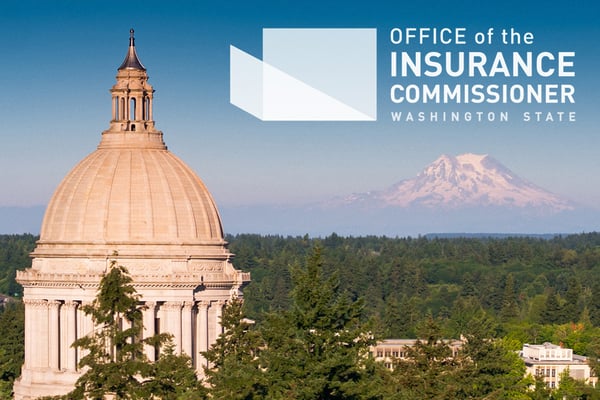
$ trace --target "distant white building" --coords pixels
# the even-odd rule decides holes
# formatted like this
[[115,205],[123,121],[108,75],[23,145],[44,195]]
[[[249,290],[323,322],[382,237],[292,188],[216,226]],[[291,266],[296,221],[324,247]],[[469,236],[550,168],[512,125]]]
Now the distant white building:
[[[549,388],[558,388],[561,374],[568,369],[569,376],[575,379],[584,381],[595,386],[598,378],[593,373],[588,363],[587,357],[574,354],[572,349],[566,348],[550,343],[544,343],[538,345],[524,344],[520,356],[526,365],[526,375],[540,376]],[[375,360],[383,363],[389,369],[393,369],[395,360],[407,358],[409,349],[415,345],[417,339],[386,339],[371,347],[371,353]],[[464,344],[462,340],[450,340],[446,342],[451,351],[452,357],[456,357]]]
[[526,374],[542,377],[544,381],[549,388],[558,388],[560,383],[560,376],[566,369],[572,378],[596,385],[597,377],[593,375],[586,357],[574,354],[572,349],[566,348],[547,342],[539,345],[531,344],[524,344],[520,355],[526,366]]
[[[386,339],[371,347],[371,353],[375,360],[383,363],[389,369],[393,369],[394,364],[394,360],[407,358],[409,349],[415,346],[417,339]],[[451,350],[451,357],[456,357],[464,342],[460,340],[443,340]]]

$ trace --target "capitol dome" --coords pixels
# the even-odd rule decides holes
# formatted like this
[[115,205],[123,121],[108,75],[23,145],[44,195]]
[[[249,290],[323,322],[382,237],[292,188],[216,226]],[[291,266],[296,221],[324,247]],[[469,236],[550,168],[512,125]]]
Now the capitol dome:
[[125,139],[123,145],[106,148],[100,145],[98,149],[84,159],[65,177],[49,203],[41,229],[40,244],[61,243],[87,243],[110,246],[119,243],[130,243],[151,245],[172,243],[179,244],[192,244],[224,241],[220,218],[213,199],[204,184],[188,166],[165,148],[147,148],[142,141],[131,147]]
[[[232,297],[242,297],[241,289],[250,279],[250,275],[234,268],[224,235],[218,210],[206,186],[187,165],[166,148],[162,132],[156,129],[152,116],[154,88],[149,84],[146,69],[137,57],[132,29],[127,55],[117,71],[116,84],[111,88],[112,112],[109,128],[103,132],[98,148],[75,166],[60,183],[47,207],[36,248],[31,254],[32,267],[17,272],[16,280],[24,287],[25,321],[25,359],[21,376],[14,384],[15,400],[26,400],[69,393],[82,373],[79,362],[86,353],[72,345],[77,339],[93,334],[95,327],[91,316],[85,313],[85,306],[93,303],[103,275],[115,265],[124,266],[130,273],[143,316],[143,339],[159,333],[170,334],[176,354],[187,354],[201,378],[208,363],[203,355],[222,333],[221,317],[223,308]],[[162,349],[148,344],[144,348],[145,358],[155,361]]]

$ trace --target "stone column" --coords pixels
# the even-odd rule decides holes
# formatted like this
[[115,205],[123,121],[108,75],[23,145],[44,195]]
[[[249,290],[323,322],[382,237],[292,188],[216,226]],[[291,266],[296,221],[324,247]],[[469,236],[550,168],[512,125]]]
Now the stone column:
[[34,368],[48,368],[49,335],[48,328],[48,304],[46,300],[41,300],[34,300],[32,304],[34,312],[32,316],[32,324],[33,330],[31,333],[31,366]]
[[36,316],[36,312],[35,305],[38,300],[27,299],[25,297],[23,300],[25,307],[25,330],[24,345],[24,354],[25,358],[24,363],[24,368],[30,368],[32,365],[32,360],[34,341],[34,337],[33,333],[35,328]]
[[[146,301],[145,304],[145,308],[143,311],[143,338],[145,339],[151,337],[155,335],[156,306],[156,302]],[[145,344],[144,347],[144,351],[149,361],[155,361],[155,347],[151,345]]]
[[176,354],[181,354],[182,347],[181,336],[181,309],[182,305],[181,302],[168,302],[161,306],[165,309],[166,323],[166,327],[165,331],[171,333],[173,336],[173,340],[175,347]]
[[212,337],[210,341],[210,345],[214,344],[219,336],[222,334],[223,330],[221,322],[222,310],[223,307],[226,302],[221,300],[211,303],[211,309],[215,308],[214,309],[214,337]]
[[[90,315],[86,315],[83,311],[83,307],[92,304],[89,302],[81,303],[81,307],[77,307],[78,325],[78,332],[77,337],[80,338],[86,336],[90,336],[90,337],[94,335],[94,326],[93,321]],[[80,359],[89,353],[87,350],[78,350],[79,354],[78,358]]]
[[[46,300],[38,299],[33,299],[29,304],[31,312],[29,313],[29,317],[26,316],[30,328],[29,333],[29,353],[28,357],[32,368],[48,368],[48,344],[49,340],[48,333],[48,303]],[[27,347],[25,351],[27,354]]]
[[61,347],[60,342],[60,333],[59,326],[60,322],[59,311],[61,302],[55,300],[49,300],[48,303],[48,365],[51,370],[56,371],[60,370],[60,351]]
[[196,361],[195,368],[199,373],[203,373],[203,367],[207,366],[206,359],[200,354],[208,350],[208,313],[209,301],[199,301],[197,304],[196,331]]
[[193,328],[192,322],[193,314],[193,302],[189,302],[185,301],[183,305],[181,317],[181,325],[182,347],[182,352],[193,358],[193,346],[192,342]]
[[142,96],[137,96],[136,99],[136,108],[135,112],[136,116],[136,120],[143,120],[142,113],[143,115],[143,109],[144,105],[143,98]]
[[77,349],[72,345],[77,339],[77,313],[78,303],[71,301],[66,301],[63,306],[65,310],[66,321],[63,325],[64,329],[60,334],[66,336],[67,345],[66,356],[66,362],[63,362],[63,369],[65,366],[68,371],[77,371]]
[[63,304],[60,308],[59,312],[60,324],[60,339],[59,337],[60,345],[60,369],[63,370],[65,369],[66,360],[68,359],[67,350],[68,352],[69,344],[65,332],[67,332],[67,312],[66,308]]

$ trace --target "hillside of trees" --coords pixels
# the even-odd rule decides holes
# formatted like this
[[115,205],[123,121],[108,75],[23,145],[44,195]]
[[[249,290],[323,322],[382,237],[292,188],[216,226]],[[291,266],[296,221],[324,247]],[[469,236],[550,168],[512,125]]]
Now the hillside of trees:
[[16,270],[31,266],[31,262],[28,254],[34,249],[37,237],[30,234],[25,234],[21,235],[0,235],[0,294],[22,297],[23,289],[15,280]]
[[[302,264],[313,246],[321,246],[325,276],[337,275],[341,288],[353,299],[363,298],[365,302],[365,316],[379,321],[383,336],[389,338],[415,338],[415,327],[428,313],[443,320],[447,337],[458,337],[468,313],[480,307],[497,321],[500,332],[509,335],[522,342],[539,343],[543,341],[563,342],[570,345],[580,354],[586,354],[585,344],[578,343],[579,324],[595,328],[600,327],[600,233],[588,233],[547,239],[523,237],[505,238],[433,238],[341,237],[335,234],[323,238],[241,235],[227,237],[236,267],[252,274],[252,281],[245,289],[245,310],[249,317],[260,321],[265,311],[285,310],[289,307],[291,282],[290,267]],[[27,235],[0,235],[0,293],[19,297],[23,288],[15,282],[15,271],[30,266],[29,252],[34,249],[36,236]],[[552,327],[574,323],[557,335]]]
[[[255,395],[246,398],[271,398],[274,389],[278,399],[295,390],[307,391],[293,398],[311,398],[309,393],[328,379],[297,368],[300,363],[312,363],[325,374],[334,366],[343,366],[349,375],[358,376],[367,370],[373,374],[353,386],[340,379],[338,389],[322,386],[319,390],[331,396],[343,387],[346,398],[352,390],[372,394],[371,398],[441,398],[447,395],[456,398],[483,398],[465,388],[487,386],[505,394],[488,398],[550,398],[541,386],[535,395],[524,389],[535,382],[521,382],[522,372],[519,363],[511,355],[525,343],[555,342],[574,349],[575,353],[596,358],[600,351],[600,233],[586,233],[549,239],[520,237],[496,238],[431,238],[341,237],[335,234],[324,238],[241,235],[227,237],[236,267],[252,273],[252,281],[244,290],[244,307],[225,313],[232,337],[222,339],[223,348],[209,355],[214,364],[256,386],[238,389]],[[313,328],[301,328],[308,318],[316,318],[311,308],[334,311],[342,307],[339,315],[331,320],[325,310],[312,324],[321,324],[324,332],[333,329],[334,320],[348,318],[347,323],[373,334],[375,338],[422,338],[422,342],[413,355],[413,363],[404,365],[391,375],[371,365],[363,365],[360,373],[351,369],[352,352],[330,358],[286,359],[285,354],[270,351],[258,356],[268,345],[315,348]],[[26,255],[34,246],[35,236],[0,236],[0,290],[4,293],[21,293],[14,281],[14,270],[31,265]],[[22,354],[14,350],[20,345],[10,338],[18,337],[20,307],[9,308],[11,325],[1,327],[6,343],[0,343],[0,355],[13,354],[10,358],[0,356],[3,383],[14,379],[15,365],[20,366]],[[470,338],[465,353],[454,365],[436,364],[445,350],[436,345],[441,338],[457,338],[462,335]],[[278,387],[265,386],[264,365],[260,364],[261,359],[281,367]],[[216,372],[210,377],[214,386],[226,394],[236,382]],[[289,387],[290,380],[314,379],[314,387]],[[588,393],[588,398],[598,398],[599,394],[573,384],[575,397]],[[474,369],[474,357],[484,357],[475,364],[497,372],[498,376],[486,376],[484,371]],[[253,327],[236,325],[243,315],[256,321]],[[342,302],[326,303],[328,294],[334,293]],[[229,352],[227,343],[246,346]],[[515,387],[515,397],[500,388]],[[377,389],[381,387],[393,387],[387,395]],[[281,340],[295,336],[293,344]],[[456,384],[458,379],[466,380],[465,386]],[[239,368],[250,360],[246,370]],[[311,270],[317,264],[318,272]],[[325,307],[316,297],[325,301]]]
[[288,266],[301,264],[312,247],[317,244],[322,247],[326,275],[337,274],[342,288],[354,299],[364,298],[366,317],[378,320],[383,336],[389,338],[415,338],[418,325],[428,313],[442,320],[446,337],[459,337],[470,314],[481,308],[497,323],[498,333],[511,337],[522,343],[560,342],[573,348],[580,354],[587,354],[592,334],[598,335],[600,324],[600,233],[587,233],[554,238],[550,240],[522,237],[497,239],[433,238],[341,237],[335,234],[322,238],[241,235],[228,237],[231,251],[236,254],[235,266],[252,273],[252,281],[245,290],[246,311],[250,317],[259,320],[265,311],[285,310],[289,304],[290,276]]

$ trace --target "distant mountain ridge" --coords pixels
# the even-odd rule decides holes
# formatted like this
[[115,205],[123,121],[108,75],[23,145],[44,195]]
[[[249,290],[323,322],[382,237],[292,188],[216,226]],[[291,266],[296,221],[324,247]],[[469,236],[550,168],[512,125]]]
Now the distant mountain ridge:
[[447,210],[477,207],[534,208],[541,212],[550,213],[573,210],[574,206],[570,201],[547,191],[532,183],[518,176],[491,156],[468,153],[455,156],[443,155],[423,169],[416,177],[403,180],[384,190],[353,194],[330,201],[329,206],[358,205],[378,207],[398,207],[402,208],[417,207],[443,209]]
[[[402,180],[382,190],[343,196],[318,203],[299,205],[277,205],[269,204],[219,207],[226,233],[251,233],[293,235],[328,235],[332,233],[358,236],[367,235],[410,236],[424,235],[433,232],[435,236],[450,232],[459,232],[461,236],[475,232],[481,235],[509,234],[574,233],[597,231],[600,226],[600,210],[576,204],[549,192],[518,176],[489,155],[467,154],[456,156],[443,155],[423,169],[416,177]],[[28,208],[12,207],[0,207],[0,233],[39,233],[45,206]]]

